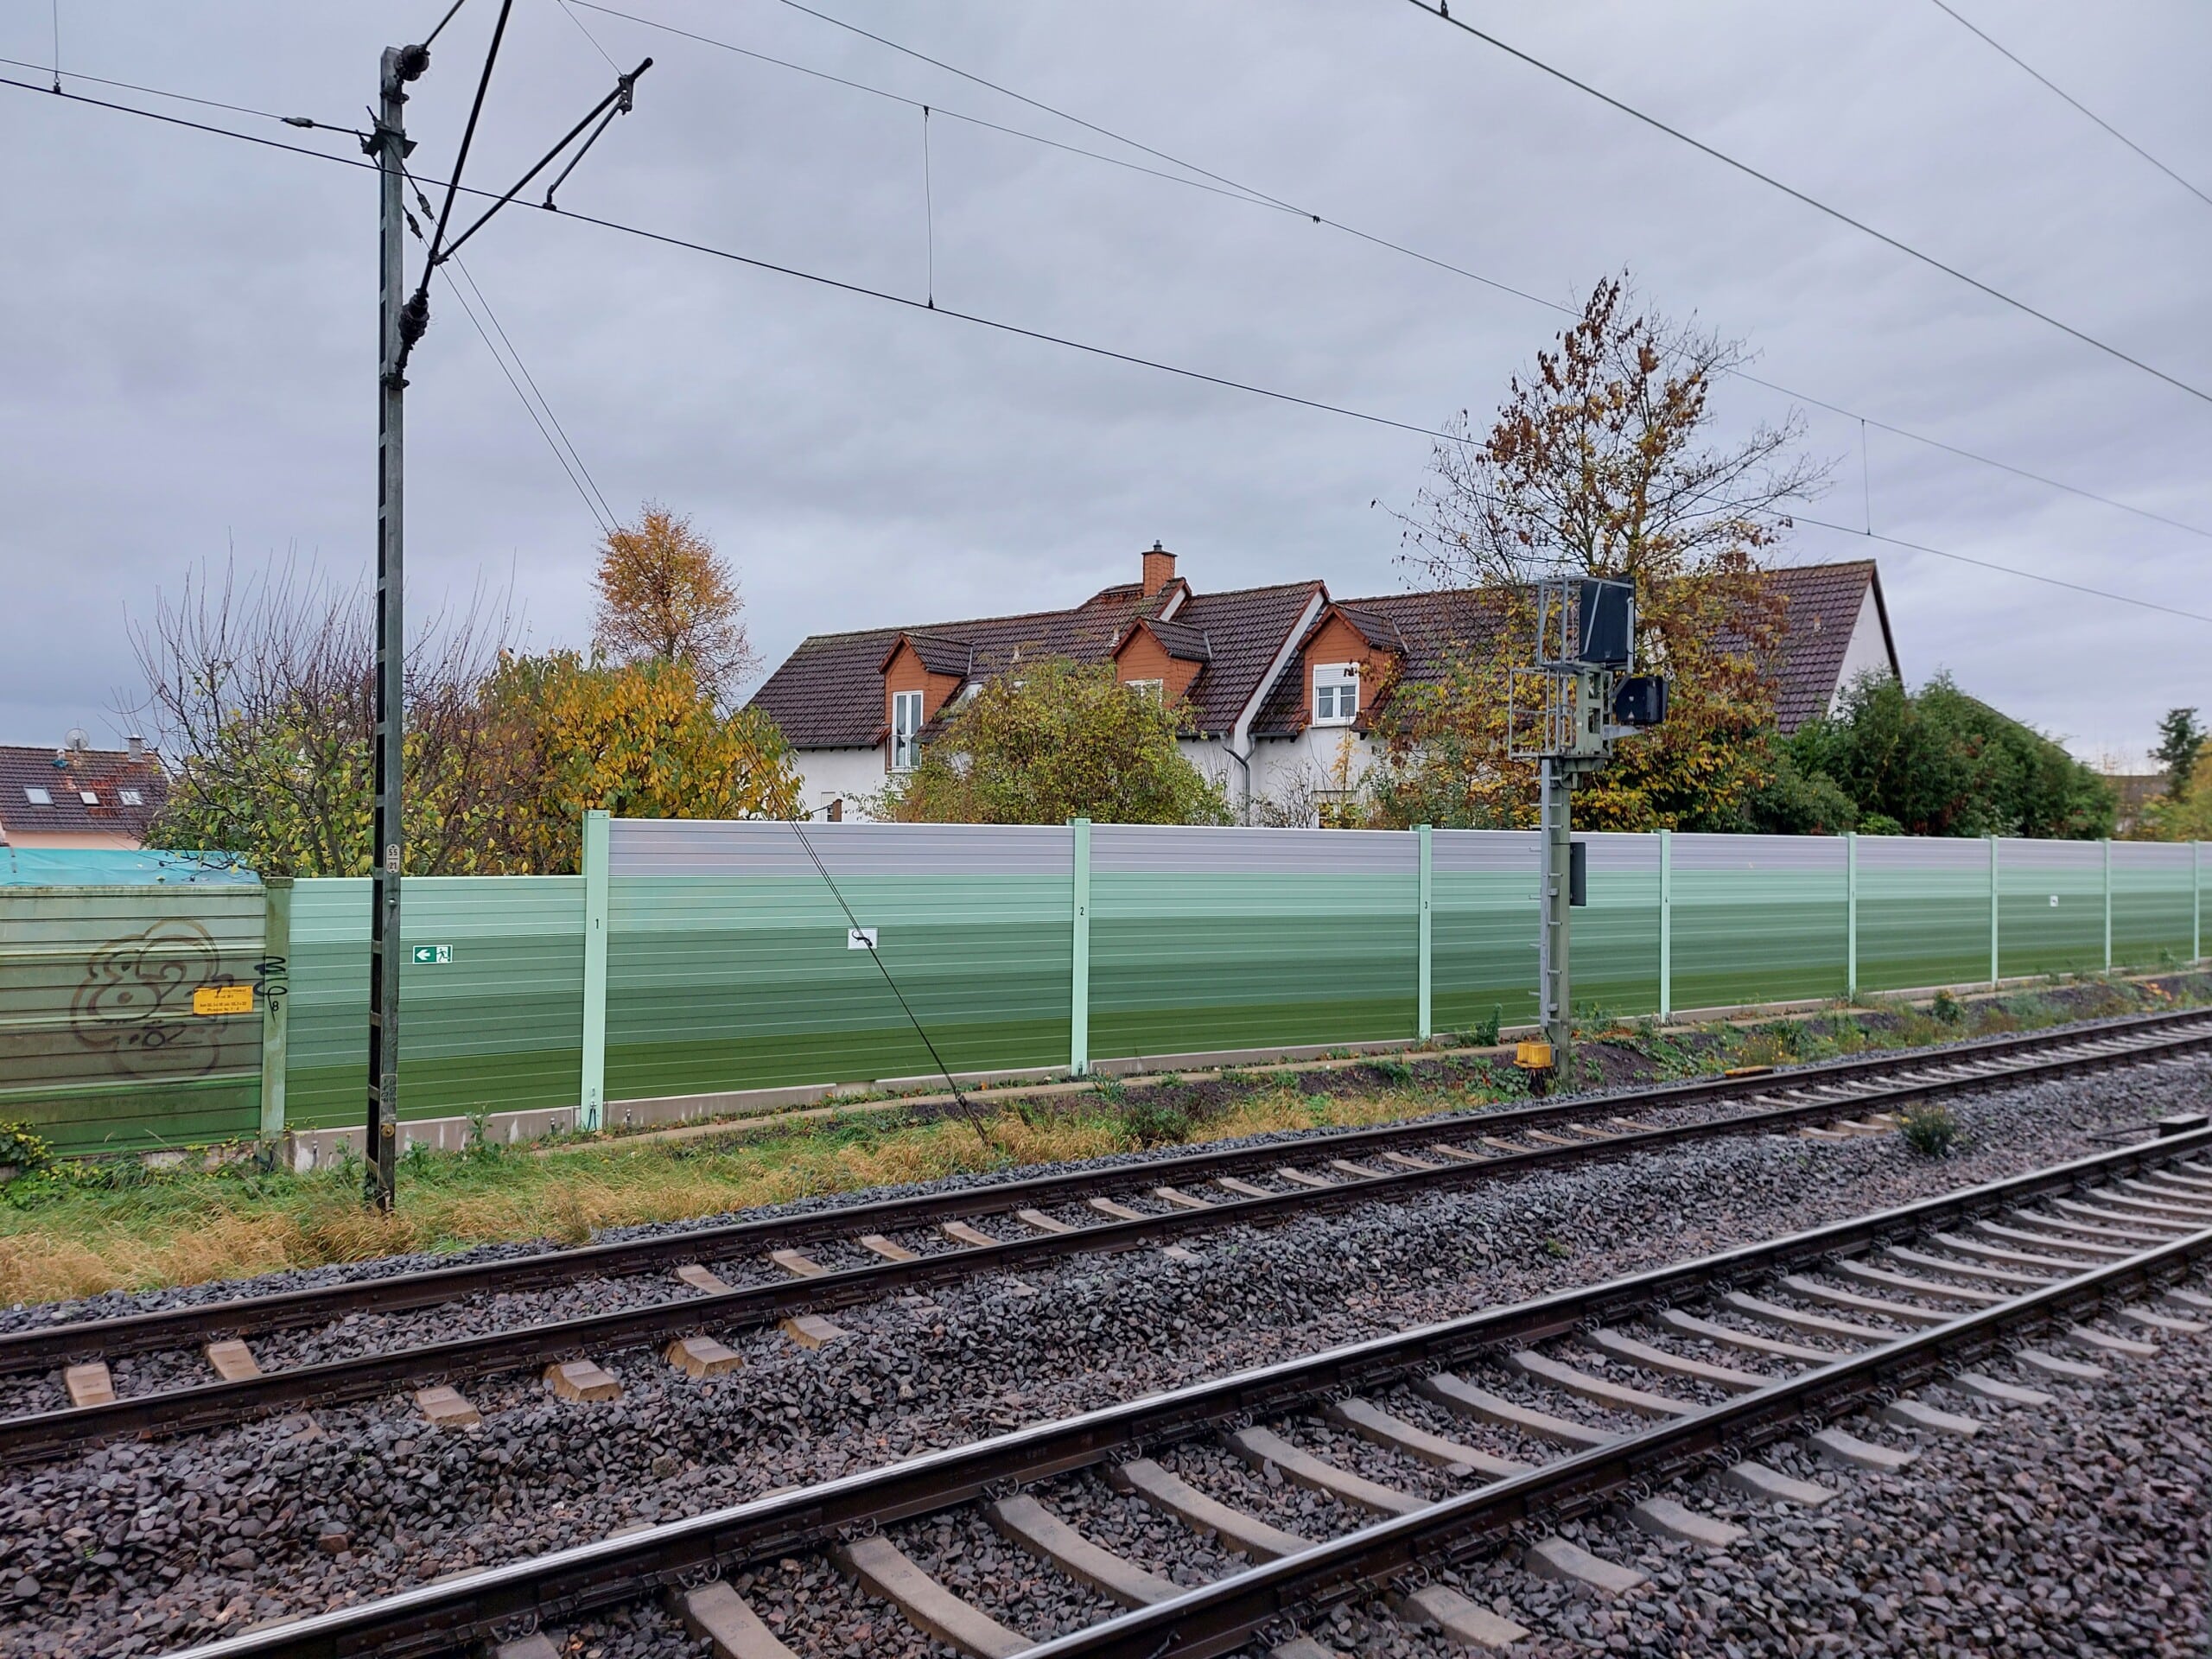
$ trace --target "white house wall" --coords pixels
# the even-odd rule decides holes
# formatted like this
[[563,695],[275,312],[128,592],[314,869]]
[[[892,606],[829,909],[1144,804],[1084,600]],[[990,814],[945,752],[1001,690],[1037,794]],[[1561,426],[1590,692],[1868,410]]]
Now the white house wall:
[[821,749],[796,751],[793,760],[804,783],[803,798],[807,810],[817,816],[826,816],[824,810],[832,800],[844,799],[846,818],[864,817],[861,801],[880,791],[887,781],[883,751],[880,747],[861,749]]
[[1279,804],[1294,802],[1317,804],[1321,796],[1356,791],[1374,755],[1370,741],[1348,727],[1311,727],[1293,738],[1256,740],[1251,759],[1253,792],[1257,799]]
[[1899,677],[1898,668],[1891,658],[1885,638],[1873,588],[1870,583],[1853,625],[1853,631],[1840,668],[1837,689],[1830,700],[1829,713],[1834,713],[1845,690],[1860,675],[1870,671],[1891,677]]

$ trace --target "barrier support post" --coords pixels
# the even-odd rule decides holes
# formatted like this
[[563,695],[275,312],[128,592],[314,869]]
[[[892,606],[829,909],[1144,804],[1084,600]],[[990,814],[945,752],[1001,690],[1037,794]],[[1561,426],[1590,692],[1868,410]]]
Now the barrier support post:
[[1417,898],[1418,916],[1418,985],[1416,1025],[1416,1040],[1426,1041],[1433,1035],[1432,913],[1433,877],[1431,825],[1417,826],[1418,855]]
[[2108,839],[2101,841],[2103,885],[2103,946],[2104,972],[2110,974],[2113,967],[2113,842]]
[[268,1167],[285,1132],[288,1050],[289,959],[294,880],[289,877],[264,877],[264,932],[263,958],[257,976],[262,1008],[259,1147],[262,1166]]
[[1844,836],[1846,849],[1847,927],[1846,933],[1846,1000],[1855,1002],[1859,990],[1858,941],[1859,896],[1858,831],[1847,831]]
[[1658,840],[1658,1018],[1663,1021],[1670,1018],[1673,1013],[1671,976],[1671,830],[1661,829],[1656,833]]
[[1989,936],[1989,980],[1992,988],[1995,988],[2000,981],[1999,904],[1999,838],[1993,835],[1988,836]]
[[584,880],[582,1054],[578,1128],[587,1131],[601,1130],[604,1122],[608,937],[607,931],[610,823],[607,810],[586,810],[582,828],[582,875]]
[[1077,817],[1071,822],[1072,842],[1072,940],[1070,1076],[1086,1076],[1088,1065],[1090,931],[1090,819]]

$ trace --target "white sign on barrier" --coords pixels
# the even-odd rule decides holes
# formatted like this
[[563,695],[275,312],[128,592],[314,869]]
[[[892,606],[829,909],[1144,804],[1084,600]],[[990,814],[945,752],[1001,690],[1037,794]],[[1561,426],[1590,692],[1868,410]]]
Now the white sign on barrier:
[[878,930],[873,926],[848,929],[848,949],[873,950],[878,949]]

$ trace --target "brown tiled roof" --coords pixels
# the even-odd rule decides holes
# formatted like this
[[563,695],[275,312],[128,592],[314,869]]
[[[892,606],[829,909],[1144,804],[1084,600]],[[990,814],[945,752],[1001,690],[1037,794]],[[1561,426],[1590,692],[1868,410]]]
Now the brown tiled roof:
[[[1440,679],[1456,647],[1478,652],[1487,650],[1497,630],[1501,608],[1494,594],[1471,589],[1395,594],[1338,602],[1334,609],[1353,614],[1355,626],[1370,640],[1387,629],[1399,653],[1398,684],[1433,683]],[[1286,737],[1302,730],[1309,717],[1301,676],[1286,673],[1274,685],[1252,728],[1255,736]]]
[[[1783,600],[1783,639],[1777,668],[1777,726],[1784,735],[1827,710],[1837,688],[1840,666],[1866,594],[1872,588],[1891,664],[1896,658],[1873,561],[1853,561],[1831,564],[1778,568],[1767,572],[1768,584]],[[1401,653],[1399,684],[1432,683],[1440,679],[1455,646],[1487,651],[1500,625],[1503,608],[1493,593],[1468,589],[1398,594],[1338,601],[1336,605],[1372,641],[1384,626],[1395,631]],[[1255,736],[1290,736],[1303,729],[1308,717],[1300,677],[1286,675],[1275,684],[1253,727]]]
[[[48,833],[121,835],[141,842],[149,823],[167,799],[168,786],[165,773],[151,753],[136,760],[126,751],[86,750],[64,752],[66,765],[56,766],[57,749],[0,745],[0,830],[16,834]],[[141,796],[137,805],[125,804],[120,792],[128,788]],[[52,804],[35,804],[28,791],[44,791]],[[83,800],[88,791],[97,798],[92,804]]]
[[1147,619],[1137,625],[1155,638],[1171,658],[1203,664],[1211,661],[1212,656],[1210,638],[1204,630],[1181,620],[1162,621],[1156,619]]
[[[1070,610],[810,637],[800,645],[753,697],[797,748],[868,747],[883,741],[882,664],[902,635],[913,641],[931,671],[980,680],[1004,671],[1024,657],[1059,656],[1086,663],[1105,661],[1132,623],[1156,614],[1186,588],[1179,582],[1147,601],[1136,583],[1106,588]],[[1186,696],[1191,728],[1217,734],[1232,729],[1313,598],[1327,596],[1321,582],[1306,582],[1188,597],[1171,619],[1150,626],[1173,656],[1204,664]],[[1872,588],[1887,646],[1889,625],[1872,561],[1775,569],[1767,579],[1784,601],[1785,639],[1777,665],[1777,718],[1785,734],[1827,709],[1864,597]],[[1491,647],[1503,610],[1496,594],[1471,589],[1392,594],[1340,601],[1337,607],[1369,640],[1399,653],[1399,684],[1432,683],[1440,678],[1455,646],[1483,652]],[[1307,720],[1300,676],[1285,673],[1270,688],[1251,728],[1255,737],[1294,736]]]
[[1177,613],[1173,622],[1203,631],[1213,653],[1185,694],[1185,705],[1194,730],[1205,735],[1231,732],[1262,687],[1278,655],[1298,631],[1306,611],[1316,597],[1326,601],[1325,588],[1318,580],[1282,585],[1193,596]]
[[968,640],[950,639],[939,632],[902,632],[879,665],[880,671],[887,671],[900,644],[910,646],[920,659],[926,672],[934,676],[953,676],[965,679],[972,668],[976,649]]
[[1055,655],[1088,663],[1104,661],[1128,622],[1161,608],[1177,587],[1147,600],[1139,583],[1107,588],[1071,609],[810,637],[802,642],[755,693],[747,705],[769,714],[792,747],[802,749],[872,747],[881,741],[884,721],[882,665],[902,634],[915,641],[931,671],[981,678],[1003,671],[1021,658]]
[[1894,668],[1896,654],[1874,561],[1868,560],[1777,569],[1768,573],[1769,587],[1784,601],[1784,634],[1777,677],[1777,728],[1784,735],[1827,712],[1837,689],[1844,657],[1868,593],[1872,593],[1887,655]]

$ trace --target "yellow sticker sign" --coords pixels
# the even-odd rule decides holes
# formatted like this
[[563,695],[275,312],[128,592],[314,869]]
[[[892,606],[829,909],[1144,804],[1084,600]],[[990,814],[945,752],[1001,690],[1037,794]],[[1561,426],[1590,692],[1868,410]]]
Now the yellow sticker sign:
[[253,989],[250,983],[199,987],[193,995],[193,1011],[195,1015],[221,1015],[251,1013],[253,1009]]

